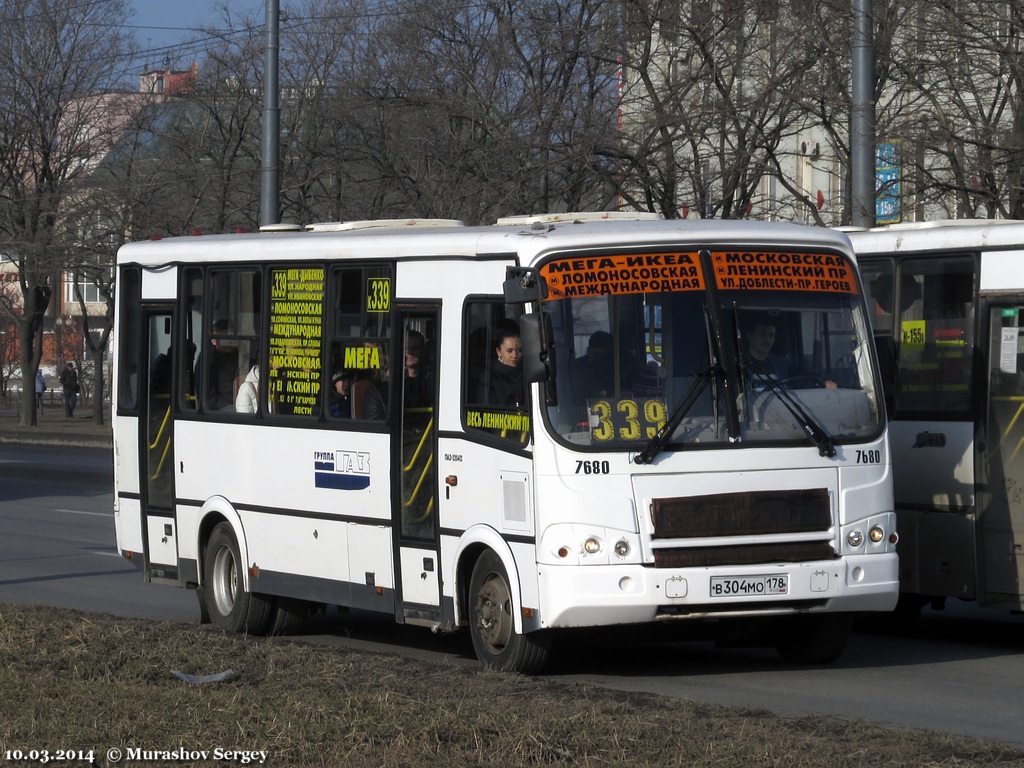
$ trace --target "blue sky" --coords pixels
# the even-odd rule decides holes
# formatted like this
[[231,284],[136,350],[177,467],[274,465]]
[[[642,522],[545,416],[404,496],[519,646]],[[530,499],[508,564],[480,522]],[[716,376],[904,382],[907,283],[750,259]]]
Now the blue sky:
[[[186,68],[191,61],[188,51],[173,51],[174,46],[181,46],[183,42],[193,36],[196,29],[205,26],[216,26],[222,22],[211,0],[131,0],[135,15],[131,22],[138,43],[143,52],[143,60],[139,64],[159,65],[168,57],[172,67]],[[244,3],[232,3],[233,9],[249,11],[250,7],[260,13],[266,4],[260,0],[245,0]]]

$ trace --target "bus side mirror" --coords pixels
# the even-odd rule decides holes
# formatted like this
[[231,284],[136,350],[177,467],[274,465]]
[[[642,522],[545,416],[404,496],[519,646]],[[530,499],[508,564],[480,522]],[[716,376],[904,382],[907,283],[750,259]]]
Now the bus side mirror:
[[523,358],[523,373],[525,381],[530,383],[541,382],[554,383],[555,361],[554,347],[551,341],[553,337],[550,315],[542,310],[519,317]]
[[524,267],[508,267],[506,271],[506,278],[503,284],[503,291],[506,303],[511,304],[524,304],[542,300],[547,297],[546,282],[540,280],[536,270]]

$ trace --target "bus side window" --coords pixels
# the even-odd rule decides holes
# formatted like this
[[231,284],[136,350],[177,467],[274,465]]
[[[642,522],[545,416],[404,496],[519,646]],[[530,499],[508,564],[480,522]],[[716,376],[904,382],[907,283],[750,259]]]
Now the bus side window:
[[134,332],[124,332],[118,336],[119,354],[121,363],[118,372],[118,408],[127,412],[137,411],[139,404],[139,375],[140,339],[138,330],[141,326],[141,314],[139,307],[141,300],[141,271],[134,267],[123,268],[119,278],[118,299],[121,303],[121,326]]
[[[387,411],[386,355],[378,344],[369,341],[356,345],[359,355],[345,348],[340,342],[334,342],[331,357],[333,370],[328,385],[328,415],[333,420],[385,420]],[[346,357],[350,364],[358,360],[360,367],[346,366]]]
[[974,344],[973,331],[974,306],[972,298],[975,285],[974,262],[970,255],[951,254],[936,258],[907,258],[902,261],[899,272],[898,323],[894,336],[898,345],[898,365],[895,406],[901,412],[920,410],[963,412],[970,410]]
[[484,432],[521,444],[529,440],[529,388],[523,377],[519,323],[502,301],[482,299],[466,303],[463,325],[463,339],[466,363],[463,374],[462,393],[463,414],[467,428]]
[[324,376],[325,406],[328,419],[384,421],[387,416],[389,366],[387,349],[390,342],[392,268],[388,266],[346,266],[332,269],[329,275],[326,335],[330,337],[329,367]]
[[204,335],[208,324],[204,319],[204,282],[203,271],[196,267],[190,267],[183,270],[183,285],[181,290],[184,306],[184,337],[185,343],[180,351],[182,358],[179,370],[179,401],[181,409],[194,412],[199,408],[201,353],[202,346],[205,342]]

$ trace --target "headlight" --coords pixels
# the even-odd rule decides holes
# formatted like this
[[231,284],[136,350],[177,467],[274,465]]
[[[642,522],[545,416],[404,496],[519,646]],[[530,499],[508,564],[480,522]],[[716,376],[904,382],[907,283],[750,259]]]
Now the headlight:
[[601,544],[600,540],[593,537],[586,539],[583,546],[584,551],[588,554],[596,554],[601,551]]
[[615,543],[614,550],[616,555],[625,558],[630,554],[631,549],[629,543],[625,539],[621,539]]
[[885,538],[885,534],[882,528],[878,526],[875,526],[870,529],[869,534],[869,538],[873,543],[877,543],[881,542]]
[[864,534],[859,530],[854,530],[848,533],[847,540],[849,545],[854,548],[859,548],[864,542]]

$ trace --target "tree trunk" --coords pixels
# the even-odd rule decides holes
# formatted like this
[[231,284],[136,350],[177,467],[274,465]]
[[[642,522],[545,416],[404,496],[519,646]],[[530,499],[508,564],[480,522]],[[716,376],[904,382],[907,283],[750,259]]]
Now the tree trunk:
[[[19,426],[35,426],[36,397],[35,392],[35,375],[40,363],[42,344],[42,317],[34,321],[32,311],[26,311],[25,315],[18,323],[20,342],[20,363],[22,383]],[[28,310],[30,303],[35,309],[35,301],[26,297],[26,310]]]

